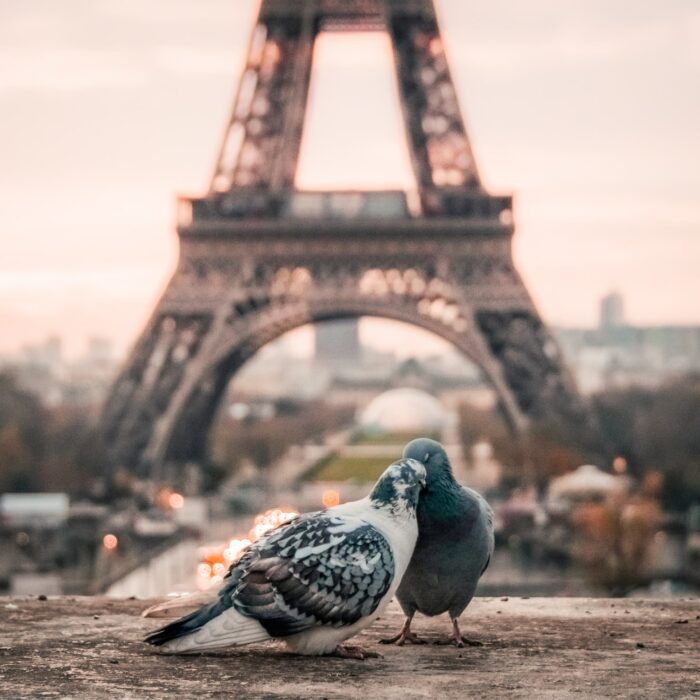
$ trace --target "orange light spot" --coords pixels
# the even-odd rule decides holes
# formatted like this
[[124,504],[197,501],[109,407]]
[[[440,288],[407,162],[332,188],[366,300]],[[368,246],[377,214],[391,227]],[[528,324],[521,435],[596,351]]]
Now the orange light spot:
[[164,509],[169,508],[169,499],[172,493],[171,489],[163,488],[157,492],[154,498],[154,504],[158,507]]
[[106,534],[103,538],[103,546],[108,550],[113,550],[117,548],[118,544],[118,538],[113,534]]
[[214,551],[210,551],[205,558],[205,561],[212,565],[212,566],[216,564],[220,564],[224,562],[224,550],[216,550]]
[[181,494],[177,493],[171,493],[168,499],[169,506],[174,509],[178,509],[183,508],[185,499]]
[[627,470],[627,462],[625,458],[617,455],[613,461],[613,470],[618,474],[624,474]]
[[238,560],[249,545],[264,535],[270,530],[295,518],[299,513],[291,508],[282,509],[276,508],[257,515],[254,520],[254,525],[247,537],[241,536],[230,539],[226,544],[210,547],[200,548],[198,556],[200,561],[197,568],[197,585],[200,590],[205,590],[222,582],[223,576],[230,565]]
[[287,511],[276,508],[268,510],[264,513],[257,515],[254,520],[254,526],[249,532],[249,539],[254,542],[261,538],[270,530],[293,519],[299,513],[291,509]]
[[324,507],[329,508],[338,505],[340,502],[340,495],[338,491],[334,490],[325,490],[322,496],[322,503]]
[[252,543],[248,538],[238,539],[235,538],[230,541],[228,547],[224,550],[223,555],[226,562],[231,563],[238,560],[245,549],[247,547]]

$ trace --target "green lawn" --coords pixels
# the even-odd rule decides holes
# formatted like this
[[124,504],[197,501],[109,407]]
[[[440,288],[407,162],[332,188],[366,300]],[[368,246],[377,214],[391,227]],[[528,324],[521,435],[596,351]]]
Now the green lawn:
[[437,440],[441,439],[439,435],[432,433],[425,433],[419,434],[390,432],[386,433],[372,433],[360,432],[353,436],[351,443],[359,445],[403,445],[412,440],[419,437],[425,437]]
[[[361,483],[374,482],[389,465],[391,461],[385,454],[371,455],[347,455],[335,453],[319,461],[304,477],[306,481],[344,481],[351,480]],[[399,447],[395,459],[399,458],[401,447],[411,440],[417,437],[429,437],[433,439],[439,439],[438,435],[428,434],[419,435],[408,433],[374,433],[357,431],[349,442],[353,445],[373,445],[380,446],[395,445]]]
[[312,470],[307,474],[306,479],[312,481],[343,481],[352,480],[363,483],[375,481],[388,465],[387,458],[383,456],[372,457],[368,456],[351,456],[335,455],[327,459],[323,460]]

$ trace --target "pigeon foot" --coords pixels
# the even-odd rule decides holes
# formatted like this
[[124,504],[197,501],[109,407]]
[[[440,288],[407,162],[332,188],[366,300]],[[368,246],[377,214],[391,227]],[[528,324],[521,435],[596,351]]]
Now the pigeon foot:
[[398,646],[402,646],[406,643],[420,645],[428,643],[413,632],[404,632],[403,630],[397,635],[390,638],[380,640],[380,644],[395,644]]
[[453,645],[459,648],[463,648],[465,645],[471,647],[482,647],[484,646],[483,642],[477,640],[473,640],[463,636],[457,638],[453,635],[451,635],[444,639],[432,642],[437,645]]
[[387,639],[381,639],[380,644],[395,644],[398,646],[402,646],[406,643],[415,644],[425,644],[426,642],[418,637],[417,635],[410,630],[412,619],[412,615],[405,619],[404,625],[398,635]]
[[483,646],[482,642],[476,640],[472,640],[462,635],[460,630],[458,618],[454,618],[453,621],[453,631],[449,638],[445,643],[452,644],[459,648],[463,648],[465,644],[472,647],[478,647]]
[[382,655],[376,652],[366,650],[361,647],[352,645],[338,645],[334,651],[328,655],[346,659],[363,660],[370,658],[383,658]]

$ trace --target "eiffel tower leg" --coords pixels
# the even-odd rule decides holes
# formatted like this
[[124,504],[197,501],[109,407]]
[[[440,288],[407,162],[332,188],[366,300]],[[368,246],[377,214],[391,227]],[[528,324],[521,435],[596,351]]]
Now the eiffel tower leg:
[[210,186],[210,192],[227,192],[233,187],[269,187],[276,189],[293,186],[301,140],[311,72],[313,46],[316,30],[314,7],[309,3],[298,3],[277,15],[271,2],[265,2],[251,37],[246,63],[230,119],[222,143]]
[[532,419],[575,421],[581,418],[583,408],[571,378],[563,363],[558,346],[534,309],[511,309],[507,310],[480,310],[475,317],[479,328],[486,341],[493,356],[501,365],[504,377],[515,397],[521,410]]
[[192,359],[198,355],[210,331],[213,317],[205,312],[190,313],[162,308],[162,304],[156,311],[133,351],[124,369],[116,381],[104,409],[101,421],[102,439],[111,469],[125,467],[141,476],[150,476],[150,466],[144,461],[144,452],[156,427],[158,419],[171,399],[172,394],[182,382]]
[[373,303],[379,303],[376,315],[397,318],[434,332],[450,342],[476,364],[496,393],[502,414],[513,431],[522,431],[530,421],[549,420],[562,424],[579,425],[586,421],[586,412],[556,342],[542,322],[511,259],[509,236],[503,238],[463,240],[435,247],[440,253],[432,262],[415,260],[412,266],[402,272],[395,269],[371,269],[360,282],[361,293],[365,282],[367,294],[357,311],[358,315],[370,314]]
[[518,429],[533,421],[548,421],[570,427],[578,424],[581,428],[588,420],[588,416],[557,343],[542,321],[512,263],[509,246],[505,249],[502,245],[496,256],[483,249],[477,255],[461,259],[456,257],[450,264],[450,276],[469,308],[470,321],[467,333],[483,368],[491,368],[488,372],[500,398],[504,416],[514,428]]
[[113,388],[102,415],[102,435],[112,469],[122,466],[141,476],[160,480],[169,461],[182,462],[200,459],[204,454],[208,430],[229,379],[258,349],[284,332],[310,320],[305,302],[284,301],[283,312],[273,301],[275,288],[267,278],[255,280],[243,271],[235,256],[194,260],[184,252],[180,267]]
[[509,240],[505,238],[497,241],[459,241],[452,250],[444,245],[444,253],[432,261],[416,259],[405,269],[371,267],[360,274],[358,283],[360,298],[353,301],[343,297],[341,289],[328,292],[324,305],[318,299],[311,302],[312,315],[331,317],[340,310],[346,315],[371,315],[398,319],[433,332],[450,342],[477,365],[497,396],[502,415],[514,432],[520,432],[532,419],[574,417],[579,421],[583,410],[574,384],[566,368],[556,343],[543,324],[519,276],[512,265]]
[[410,154],[425,214],[439,211],[439,201],[435,201],[433,190],[437,187],[478,187],[480,183],[477,168],[465,127],[432,3],[425,3],[412,9],[410,5],[397,1],[389,4],[386,9],[388,30],[391,36],[397,70],[397,78]]

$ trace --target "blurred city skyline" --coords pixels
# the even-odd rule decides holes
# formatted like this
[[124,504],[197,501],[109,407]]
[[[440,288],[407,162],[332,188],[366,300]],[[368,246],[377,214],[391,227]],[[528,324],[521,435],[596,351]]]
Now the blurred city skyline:
[[[110,336],[121,350],[134,341],[178,258],[173,216],[175,194],[204,192],[231,102],[257,3],[253,0],[119,2],[115,0],[50,2],[9,0],[0,9],[0,100],[5,128],[0,131],[0,209],[3,213],[0,265],[0,353],[59,333],[71,351],[81,350],[89,336]],[[504,1],[437,0],[454,76],[484,183],[493,192],[515,192],[515,259],[546,321],[562,326],[596,325],[599,298],[614,288],[624,294],[631,323],[699,323],[700,192],[700,97],[695,89],[700,71],[700,8],[692,0],[566,3],[538,0],[519,7]],[[386,39],[380,35],[336,36],[321,38],[297,183],[304,188],[411,187],[411,181]],[[374,320],[363,329],[381,344],[381,335],[407,343],[412,338]],[[424,348],[431,346],[423,333],[413,342]]]

